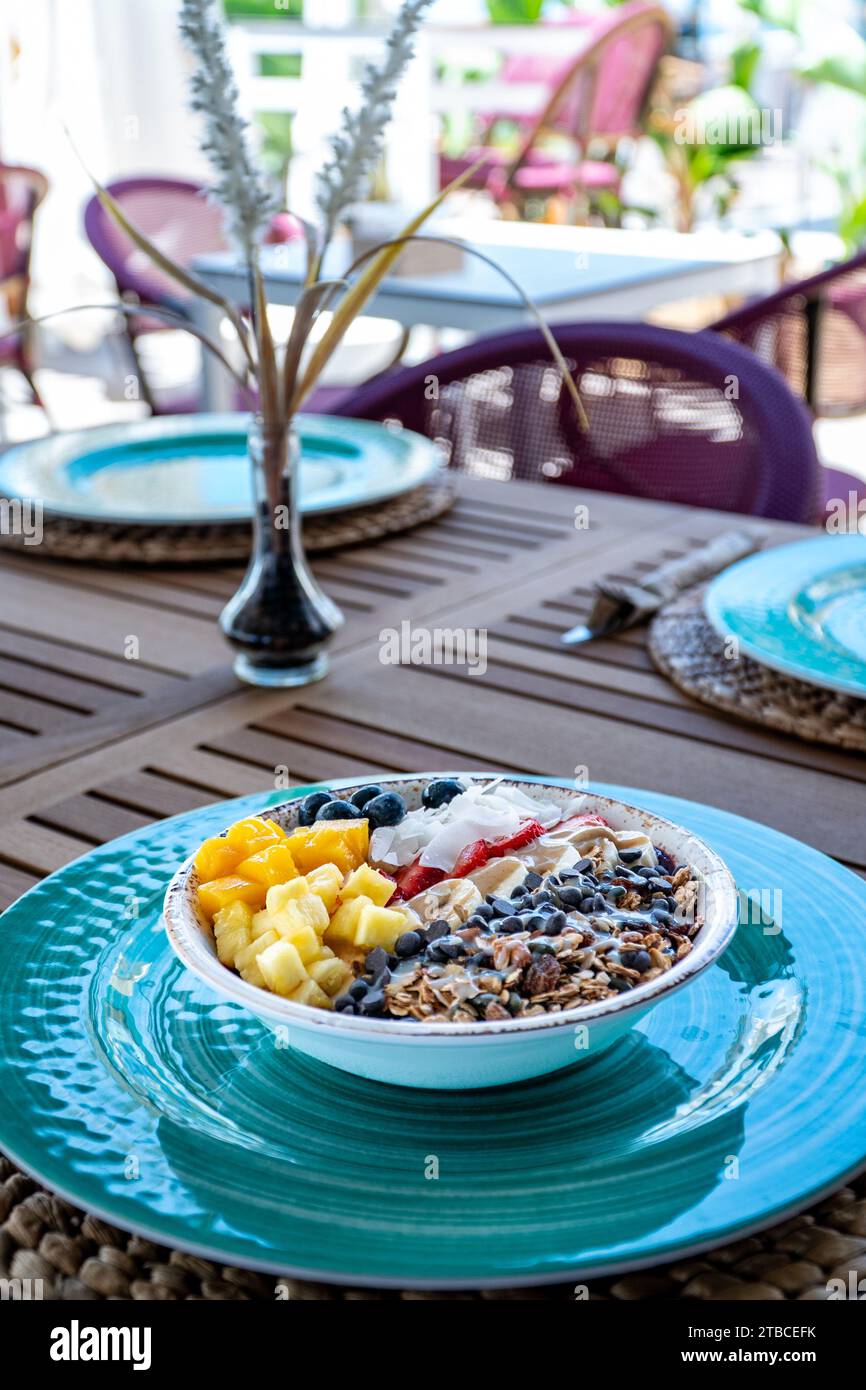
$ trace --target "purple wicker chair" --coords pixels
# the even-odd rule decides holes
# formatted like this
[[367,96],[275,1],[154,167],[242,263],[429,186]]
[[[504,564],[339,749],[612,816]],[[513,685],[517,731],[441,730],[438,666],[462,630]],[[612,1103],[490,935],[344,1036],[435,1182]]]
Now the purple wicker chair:
[[[30,282],[30,261],[34,216],[50,185],[42,173],[29,167],[0,164],[0,301],[6,318],[11,322],[26,319],[28,315],[27,301]],[[28,331],[23,328],[10,333],[0,332],[0,366],[14,366],[26,379],[35,403],[44,409],[33,375]]]
[[539,480],[797,522],[817,520],[821,505],[820,473],[808,413],[778,373],[742,346],[709,333],[685,333],[640,323],[606,322],[555,326],[553,330],[579,387],[590,425],[587,434],[580,431],[569,393],[564,390],[541,333],[533,327],[477,341],[458,350],[371,381],[345,397],[332,412],[337,415],[396,422],[442,442],[451,467],[485,478]]
[[[817,418],[860,413],[866,406],[866,250],[851,259],[803,280],[786,285],[772,295],[748,303],[710,326],[713,330],[747,345],[758,357],[775,365]],[[836,468],[823,470],[826,498],[847,497],[850,491],[866,498],[866,482]]]
[[[116,180],[106,186],[131,222],[177,263],[186,268],[197,255],[228,249],[221,209],[207,198],[207,188],[193,182],[171,178],[142,176]],[[119,296],[129,303],[165,308],[188,318],[190,293],[169,276],[160,271],[108,215],[97,197],[92,197],[84,208],[84,227],[89,240],[115,278]],[[138,358],[137,340],[142,334],[165,330],[165,322],[144,313],[140,316],[125,316],[125,331],[145,399],[155,413],[159,409]],[[287,214],[278,214],[272,219],[266,241],[285,242],[303,234],[299,224]],[[198,399],[172,403],[171,411],[199,409]]]
[[[545,54],[512,54],[503,66],[503,82],[543,82],[550,95],[535,120],[522,122],[518,153],[509,155],[490,147],[474,148],[461,158],[440,160],[440,179],[443,186],[482,156],[486,161],[470,180],[477,187],[487,186],[497,201],[521,204],[530,198],[619,189],[621,170],[612,160],[586,158],[587,147],[594,141],[613,154],[622,139],[640,134],[642,112],[659,63],[674,31],[670,17],[661,6],[641,0],[634,0],[600,16],[576,14],[561,21],[563,56],[551,57]],[[573,152],[572,158],[551,157],[537,142],[549,131],[569,139]],[[495,116],[486,119],[491,128]]]

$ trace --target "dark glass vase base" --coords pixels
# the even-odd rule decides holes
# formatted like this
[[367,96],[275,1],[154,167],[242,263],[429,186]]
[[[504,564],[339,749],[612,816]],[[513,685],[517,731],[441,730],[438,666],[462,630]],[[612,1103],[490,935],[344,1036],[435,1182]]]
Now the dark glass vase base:
[[323,679],[329,668],[329,656],[325,653],[321,653],[312,660],[301,665],[287,666],[263,665],[242,654],[236,656],[233,665],[234,673],[245,683],[265,688],[284,688],[304,686]]
[[330,663],[325,648],[344,620],[336,605],[322,592],[307,564],[302,545],[296,488],[299,447],[296,430],[277,426],[266,428],[259,418],[250,422],[249,443],[254,496],[252,556],[241,584],[220,615],[220,628],[234,651],[234,672],[246,684],[272,689],[302,686],[323,679]]

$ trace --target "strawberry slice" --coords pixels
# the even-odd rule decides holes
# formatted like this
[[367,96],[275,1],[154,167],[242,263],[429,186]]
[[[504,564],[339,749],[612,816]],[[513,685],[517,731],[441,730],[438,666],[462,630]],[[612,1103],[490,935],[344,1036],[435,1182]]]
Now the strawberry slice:
[[593,824],[599,824],[609,828],[609,824],[604,817],[596,813],[585,813],[573,816],[557,824],[553,829],[556,833],[557,832],[582,825]]
[[394,895],[394,899],[408,900],[447,877],[441,869],[421,865],[417,860],[411,864],[399,870],[396,876],[396,889]]
[[461,853],[452,872],[452,877],[463,877],[481,867],[492,859],[504,856],[524,847],[544,833],[544,827],[534,819],[522,823],[515,833],[489,841],[478,840],[467,846]]

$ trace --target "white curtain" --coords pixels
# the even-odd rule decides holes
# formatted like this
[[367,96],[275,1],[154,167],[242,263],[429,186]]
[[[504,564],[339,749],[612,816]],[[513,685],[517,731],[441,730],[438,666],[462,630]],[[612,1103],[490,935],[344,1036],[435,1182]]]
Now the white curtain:
[[185,106],[188,60],[177,34],[178,0],[8,0],[0,9],[0,155],[4,161],[29,164],[41,169],[51,181],[51,192],[40,210],[35,241],[33,306],[41,312],[80,301],[111,282],[81,233],[82,207],[93,189],[73,150],[65,126],[88,168],[101,180],[141,173],[207,177],[206,165],[196,146],[196,122]]

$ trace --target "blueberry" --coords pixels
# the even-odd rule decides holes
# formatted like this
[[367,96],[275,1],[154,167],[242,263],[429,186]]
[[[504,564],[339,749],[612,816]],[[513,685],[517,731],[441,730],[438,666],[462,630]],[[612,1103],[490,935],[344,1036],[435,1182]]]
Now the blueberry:
[[494,910],[490,904],[485,902],[473,909],[473,917],[482,919],[488,923],[495,915]]
[[626,956],[624,962],[629,967],[637,971],[642,974],[651,968],[652,964],[651,958],[648,952],[644,950],[639,950]]
[[594,895],[582,898],[579,907],[581,913],[585,914],[593,911],[595,899]]
[[368,801],[375,797],[383,794],[383,788],[377,784],[368,784],[352,794],[350,798],[351,803],[360,809],[364,808]]
[[332,795],[329,791],[311,792],[301,803],[298,819],[299,825],[306,827],[313,824],[322,808],[333,800]]
[[366,955],[364,964],[365,972],[370,974],[375,977],[381,973],[388,966],[389,956],[382,946],[376,946]]
[[397,938],[394,949],[397,956],[402,959],[407,959],[419,953],[423,944],[421,936],[417,931],[410,930],[403,933]]
[[425,788],[422,795],[422,804],[425,808],[436,809],[449,803],[457,796],[465,791],[464,785],[456,779],[447,778],[433,779]]
[[499,1002],[497,995],[489,992],[483,992],[474,996],[472,1000],[473,1005],[483,1014],[488,1005]]
[[548,889],[543,889],[533,894],[533,902],[537,905],[544,903],[553,903],[554,899],[553,895]]
[[398,825],[406,816],[406,806],[402,797],[393,792],[386,792],[375,796],[368,801],[364,807],[363,812],[373,828]]
[[349,987],[347,993],[350,998],[355,1001],[360,1000],[368,992],[369,986],[367,982],[362,979],[356,979]]
[[513,903],[509,900],[492,895],[488,899],[489,904],[493,910],[495,916],[504,918],[513,915]]
[[525,886],[518,884],[512,890],[510,896],[511,900],[519,899],[525,896]]
[[316,816],[316,820],[339,820],[361,818],[362,812],[352,803],[337,799],[333,799],[323,805]]
[[349,994],[344,994],[337,997],[334,1001],[334,1007],[337,1011],[355,1013],[355,1002]]
[[641,857],[643,849],[624,849],[619,852],[619,857],[622,863],[628,865],[636,863]]
[[530,931],[547,931],[548,917],[542,914],[532,914],[525,923],[524,928]]
[[449,935],[451,930],[449,924],[443,919],[436,919],[427,929],[425,935],[426,942],[429,944],[437,940]]
[[540,875],[532,871],[527,873],[523,882],[523,887],[530,891],[540,887],[543,881]]
[[632,988],[632,982],[626,978],[618,975],[614,975],[610,977],[609,983],[610,987],[619,992],[625,992]]
[[673,915],[664,907],[654,907],[651,908],[650,915],[654,921],[663,925],[670,925],[673,921]]
[[568,921],[567,915],[563,912],[558,910],[548,916],[545,929],[548,935],[553,936],[559,935],[566,926]]
[[627,890],[623,885],[615,884],[611,884],[605,891],[606,897],[610,900],[616,901],[625,896]]

